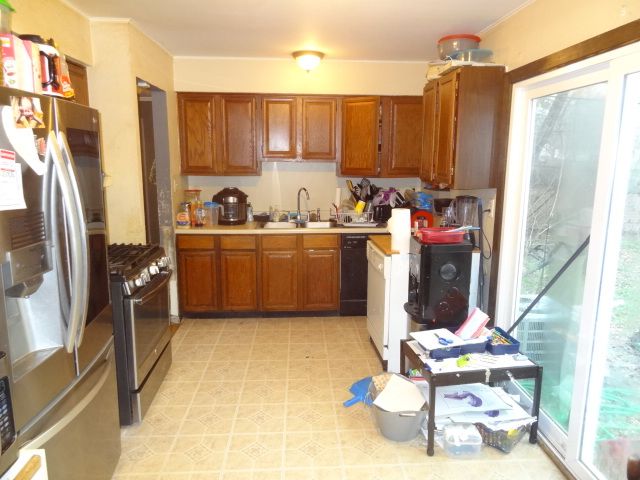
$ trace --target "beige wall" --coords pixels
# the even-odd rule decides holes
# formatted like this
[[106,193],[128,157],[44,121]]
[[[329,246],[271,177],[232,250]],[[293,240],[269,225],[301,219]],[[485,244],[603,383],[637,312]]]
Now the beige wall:
[[174,75],[176,91],[238,92],[318,94],[420,95],[425,82],[426,62],[353,62],[324,60],[316,70],[308,73],[299,68],[292,59],[208,58],[174,57]]
[[172,58],[167,52],[146,37],[127,21],[97,20],[91,22],[94,64],[89,70],[89,81],[92,106],[100,110],[102,122],[103,164],[107,178],[106,200],[110,242],[145,242],[145,231],[141,160],[137,104],[136,78],[141,78],[167,92],[170,153],[173,177],[180,183],[177,132],[177,118],[175,94],[172,87],[173,81]]
[[481,47],[494,50],[494,62],[506,64],[509,69],[513,69],[627,23],[640,18],[640,0],[536,0],[493,27],[479,33],[482,39]]
[[54,38],[62,52],[71,57],[86,64],[92,64],[91,36],[89,19],[65,3],[55,0],[11,0],[10,2],[16,11],[13,17],[12,29],[16,32],[21,34],[34,33],[46,38]]

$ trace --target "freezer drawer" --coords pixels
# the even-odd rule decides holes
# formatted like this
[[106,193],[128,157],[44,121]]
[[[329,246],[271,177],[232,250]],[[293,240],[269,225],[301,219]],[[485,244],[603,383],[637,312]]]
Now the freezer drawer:
[[18,438],[26,448],[44,448],[46,452],[47,467],[50,479],[81,480],[107,480],[111,479],[120,455],[120,434],[116,388],[115,363],[112,342],[98,360],[44,416]]

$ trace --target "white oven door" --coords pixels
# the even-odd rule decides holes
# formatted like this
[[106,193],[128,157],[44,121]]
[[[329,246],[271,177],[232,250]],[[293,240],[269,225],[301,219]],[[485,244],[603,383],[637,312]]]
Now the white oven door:
[[387,256],[368,240],[367,245],[368,275],[367,300],[367,326],[370,337],[383,360],[387,359],[389,311],[388,311],[390,291],[389,272],[390,257]]

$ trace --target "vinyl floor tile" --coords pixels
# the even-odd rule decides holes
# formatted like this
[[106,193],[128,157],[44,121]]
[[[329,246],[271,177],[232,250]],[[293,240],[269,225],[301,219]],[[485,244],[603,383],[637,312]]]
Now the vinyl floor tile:
[[370,409],[360,403],[346,409],[341,403],[352,397],[349,388],[356,380],[382,372],[380,362],[368,337],[365,317],[294,317],[280,318],[184,319],[172,340],[173,363],[142,423],[122,428],[122,454],[113,480],[514,480],[560,480],[565,478],[539,446],[530,444],[524,438],[509,455],[486,446],[479,456],[469,459],[451,459],[437,446],[435,456],[427,457],[424,438],[401,443],[389,441],[378,432]]

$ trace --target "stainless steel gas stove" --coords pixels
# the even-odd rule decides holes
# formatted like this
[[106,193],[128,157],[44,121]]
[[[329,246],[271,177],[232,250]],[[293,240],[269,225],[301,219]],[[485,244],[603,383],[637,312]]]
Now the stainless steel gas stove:
[[108,248],[112,300],[114,315],[114,326],[120,419],[121,425],[127,425],[141,421],[155,395],[171,364],[169,301],[168,285],[172,272],[169,259],[162,248],[156,245],[111,244]]

